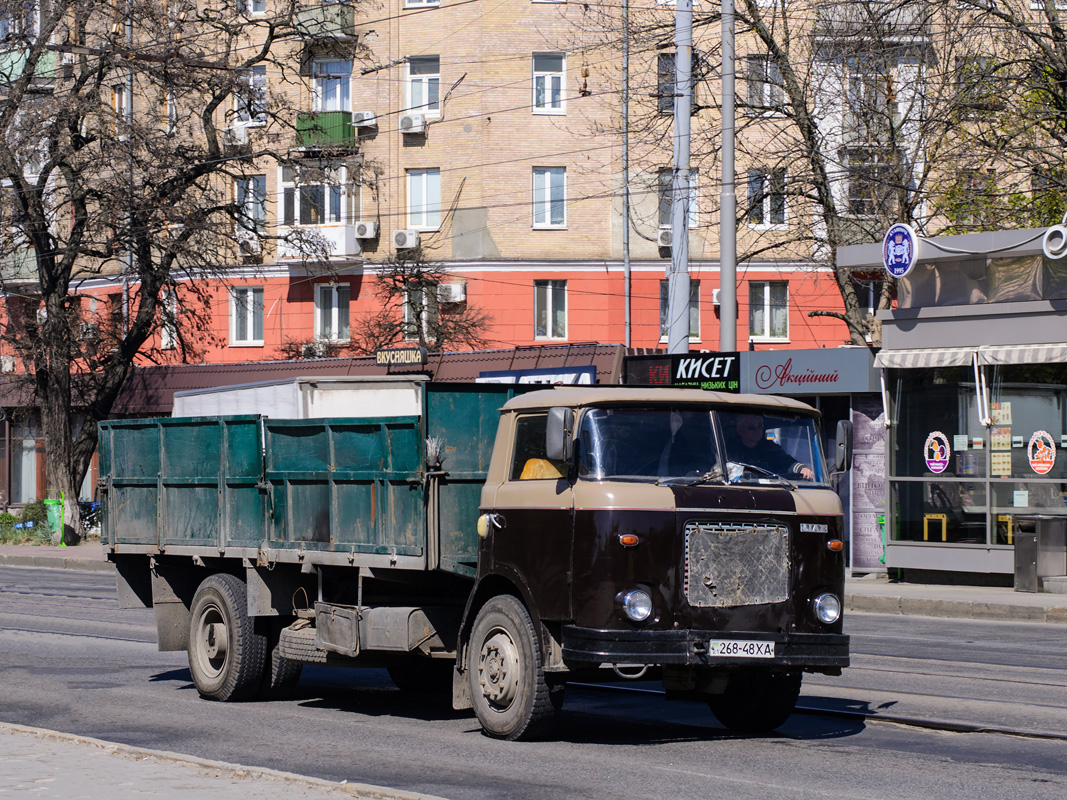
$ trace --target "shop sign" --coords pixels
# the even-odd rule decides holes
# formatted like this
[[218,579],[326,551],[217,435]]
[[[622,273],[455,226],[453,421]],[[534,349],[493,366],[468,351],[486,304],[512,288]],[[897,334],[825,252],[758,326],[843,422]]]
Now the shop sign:
[[482,383],[502,383],[567,385],[572,384],[591,385],[596,383],[596,369],[593,365],[592,366],[566,367],[508,370],[490,371],[481,371],[475,382]]
[[759,393],[797,395],[864,393],[880,390],[878,371],[873,366],[873,356],[867,347],[855,348],[822,348],[813,350],[757,351],[746,353],[745,377],[741,391]]
[[918,255],[919,238],[910,225],[900,223],[890,227],[883,238],[883,267],[888,274],[896,278],[902,278],[909,274],[917,261]]
[[1029,441],[1027,452],[1029,462],[1032,469],[1039,474],[1046,474],[1051,471],[1055,464],[1056,454],[1056,446],[1052,437],[1047,431],[1039,430],[1032,435]]
[[949,442],[945,434],[939,431],[934,431],[927,437],[924,448],[925,463],[931,472],[939,474],[945,471],[948,465],[951,452]]
[[428,361],[428,353],[426,347],[399,347],[397,348],[385,348],[377,350],[375,355],[377,366],[408,365],[425,365]]
[[632,385],[650,385],[690,387],[733,393],[741,392],[741,355],[737,352],[717,352],[713,353],[688,353],[646,357],[640,356],[626,358],[625,366],[626,383]]

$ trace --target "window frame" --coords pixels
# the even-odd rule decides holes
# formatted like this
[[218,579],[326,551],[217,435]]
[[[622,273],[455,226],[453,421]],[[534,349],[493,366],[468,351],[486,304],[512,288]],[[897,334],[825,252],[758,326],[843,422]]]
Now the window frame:
[[[531,227],[536,230],[566,229],[567,225],[567,180],[566,167],[534,166],[532,170],[532,193],[531,197],[532,215]],[[560,212],[559,221],[555,221],[553,211],[558,208]],[[560,193],[558,200],[553,197],[553,189],[558,189]],[[560,176],[559,186],[555,186],[554,176]]]
[[[673,168],[664,168],[657,171],[658,191],[658,216],[660,229],[670,229],[673,224]],[[699,209],[698,170],[690,167],[689,174],[689,191],[688,230],[697,230],[699,223]]]
[[[568,281],[564,279],[543,279],[534,281],[534,340],[548,340],[561,341],[568,339],[568,328],[567,299]],[[562,332],[557,334],[556,322],[552,319],[561,311],[556,306],[557,292],[561,292],[562,300]],[[538,334],[538,319],[543,314],[545,318],[544,334]],[[539,289],[544,290],[544,309],[540,308]]]
[[[346,283],[321,283],[315,285],[314,308],[314,328],[316,340],[334,343],[348,343],[351,339],[351,284]],[[341,300],[344,295],[343,310]]]
[[418,296],[418,303],[421,307],[420,315],[421,319],[421,327],[427,343],[434,343],[436,339],[436,333],[439,322],[440,308],[440,303],[436,284],[414,282],[403,288],[402,320],[403,326],[403,338],[405,342],[419,341],[418,329],[415,325],[415,305],[412,299],[413,294]]
[[785,89],[779,66],[769,54],[746,56],[747,101],[749,114],[783,114],[786,101]]
[[[440,92],[441,64],[439,55],[419,55],[417,56],[408,56],[405,65],[404,102],[405,110],[421,114],[427,118],[439,118],[441,113],[440,108]],[[437,68],[436,72],[414,73],[412,69],[416,62],[428,62],[435,59]],[[419,105],[415,103],[415,87],[423,84],[426,88],[426,102]]]
[[[746,221],[748,228],[758,230],[786,230],[789,223],[787,193],[788,172],[783,168],[768,169],[761,167],[749,170],[747,174],[748,210]],[[775,217],[776,206],[780,206],[780,222]],[[754,213],[758,208],[760,219],[754,219]],[[754,192],[754,185],[758,181],[760,187]],[[759,205],[755,203],[758,195]]]
[[[406,224],[409,229],[421,231],[436,231],[440,229],[442,213],[441,172],[440,168],[415,168],[405,170],[406,209],[405,214]],[[417,193],[413,190],[418,186],[423,201],[421,206],[415,204],[413,199]],[[431,197],[436,189],[436,199]]]
[[238,235],[245,234],[258,234],[265,231],[267,223],[267,186],[265,174],[255,174],[234,180],[234,198],[240,214],[247,218],[248,225],[239,217],[236,222]]
[[[774,280],[749,280],[749,340],[757,342],[784,342],[789,341],[790,322],[789,317],[789,298],[788,281]],[[762,331],[757,332],[753,326],[754,318],[754,313],[757,309],[757,305],[754,301],[754,290],[758,287],[762,287],[762,297],[758,308],[763,314],[764,323]],[[785,327],[784,334],[776,335],[772,333],[773,319],[773,311],[777,308],[784,309]],[[772,291],[773,287],[784,287],[785,297],[784,303],[776,304],[772,302]]]
[[[531,106],[533,114],[546,115],[566,115],[566,71],[567,63],[566,52],[545,52],[535,52],[531,54],[532,94]],[[537,58],[554,58],[559,57],[560,65],[558,70],[537,70]],[[558,94],[557,98],[546,103],[538,103],[539,89],[539,81],[544,84],[541,89],[542,96],[546,99]],[[552,78],[558,79],[558,87],[554,93],[550,87]]]
[[[264,286],[240,286],[230,288],[230,346],[237,347],[246,347],[263,346],[264,342],[265,317]],[[239,338],[239,315],[245,315],[244,326],[249,335],[244,338]],[[259,338],[255,337],[257,317],[259,325]]]
[[173,350],[177,348],[178,342],[177,307],[177,294],[174,288],[164,287],[160,293],[161,317],[159,332],[161,350]]
[[[296,167],[283,165],[279,167],[280,224],[285,227],[318,227],[345,224],[348,195],[347,184],[347,169],[342,165],[325,167],[337,177],[337,182],[316,181],[304,184],[299,181],[299,172]],[[305,211],[312,211],[320,206],[322,217],[321,221],[305,220]],[[321,190],[321,203],[314,193]],[[292,178],[287,177],[291,172]]]
[[[701,281],[690,279],[689,314],[689,342],[701,342],[700,313],[700,287]],[[669,339],[669,279],[660,279],[660,341],[666,343]]]
[[[352,71],[352,59],[332,58],[317,58],[312,61],[313,95],[313,112],[352,112],[352,95],[351,91]],[[320,71],[322,65],[340,65],[347,68],[347,72],[341,72],[333,73]],[[327,90],[331,96],[336,93],[339,97],[337,101],[326,102]],[[336,92],[330,87],[333,82],[337,84]]]
[[238,71],[238,85],[234,91],[233,119],[236,124],[251,127],[265,126],[267,122],[266,91],[266,65],[256,65]]

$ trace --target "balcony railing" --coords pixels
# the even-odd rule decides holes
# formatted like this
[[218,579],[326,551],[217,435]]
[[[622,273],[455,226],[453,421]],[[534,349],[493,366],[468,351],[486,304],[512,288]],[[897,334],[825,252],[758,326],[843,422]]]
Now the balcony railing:
[[816,5],[814,33],[817,38],[831,38],[848,37],[871,41],[912,41],[925,38],[929,33],[930,13],[926,4],[915,2],[881,2],[874,0],[859,2],[852,0],[823,0]]
[[311,148],[356,148],[356,138],[350,111],[325,111],[323,112],[302,112],[298,114],[296,125],[296,141],[298,147]]
[[294,259],[313,259],[324,256],[330,259],[351,259],[361,257],[362,251],[360,240],[355,237],[355,226],[339,224],[317,226],[279,227],[278,258],[287,260]]
[[309,39],[349,38],[355,36],[355,9],[351,4],[323,3],[298,10],[296,21],[297,27],[301,34]]

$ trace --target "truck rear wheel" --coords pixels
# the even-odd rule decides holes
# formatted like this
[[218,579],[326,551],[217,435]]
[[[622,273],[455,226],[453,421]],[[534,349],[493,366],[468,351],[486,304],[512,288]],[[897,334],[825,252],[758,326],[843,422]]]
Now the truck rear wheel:
[[193,682],[201,696],[211,700],[230,701],[245,699],[255,694],[259,688],[264,672],[268,637],[257,631],[254,621],[247,613],[247,595],[245,583],[230,574],[216,574],[208,577],[198,587],[192,602],[188,654]]
[[468,652],[467,668],[471,699],[475,713],[486,734],[492,737],[509,740],[534,738],[547,732],[555,722],[562,704],[564,688],[562,684],[552,686],[546,681],[532,621],[524,606],[514,596],[502,595],[490,599],[479,612],[473,627]]
[[708,701],[711,711],[722,725],[733,731],[748,733],[768,732],[780,727],[794,711],[800,692],[803,674],[799,672],[791,673],[758,670],[749,672],[739,672],[730,677],[725,694],[710,697]]

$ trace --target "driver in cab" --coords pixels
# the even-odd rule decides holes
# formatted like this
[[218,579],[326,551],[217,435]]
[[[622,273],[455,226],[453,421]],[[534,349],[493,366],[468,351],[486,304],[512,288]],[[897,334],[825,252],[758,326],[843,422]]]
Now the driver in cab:
[[761,469],[784,476],[790,475],[799,477],[805,480],[814,480],[815,474],[811,466],[798,461],[765,435],[763,417],[755,414],[741,414],[736,416],[733,434],[730,438],[728,449],[728,460],[752,465]]

